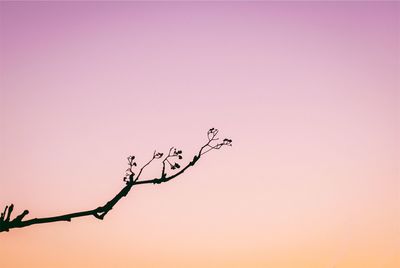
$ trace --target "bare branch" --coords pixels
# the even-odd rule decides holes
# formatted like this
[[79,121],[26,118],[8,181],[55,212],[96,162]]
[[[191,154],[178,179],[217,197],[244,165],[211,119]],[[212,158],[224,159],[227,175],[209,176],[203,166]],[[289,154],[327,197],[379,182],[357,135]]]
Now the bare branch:
[[161,158],[163,154],[162,153],[158,153],[155,151],[154,151],[152,159],[150,160],[140,169],[139,173],[134,181],[136,182],[141,177],[139,176],[143,173],[142,172],[146,166],[147,167],[154,159],[158,159]]
[[[198,154],[193,157],[193,159],[182,168],[178,163],[172,161],[173,158],[177,158],[177,160],[182,160],[183,158],[181,150],[171,147],[167,156],[162,161],[163,166],[160,178],[138,181],[144,169],[155,159],[159,159],[163,157],[163,153],[161,153],[154,151],[153,156],[145,165],[143,165],[135,179],[133,168],[137,166],[136,162],[134,160],[136,156],[128,156],[128,166],[124,180],[126,184],[113,198],[104,205],[91,210],[82,211],[58,216],[39,218],[35,218],[23,221],[23,219],[30,211],[25,210],[11,221],[11,215],[15,205],[6,206],[3,212],[0,216],[0,232],[9,231],[9,229],[26,227],[31,225],[63,221],[70,221],[74,218],[88,216],[92,216],[98,219],[103,220],[110,210],[124,197],[128,194],[134,185],[147,184],[158,184],[169,181],[184,173],[189,168],[195,165],[201,156],[212,150],[217,150],[225,146],[231,146],[233,140],[225,139],[221,143],[211,144],[219,139],[215,137],[219,134],[217,129],[211,128],[207,133],[208,142],[200,148]],[[175,170],[179,169],[179,171],[172,175],[167,176],[166,169],[166,163],[168,163],[171,170]]]

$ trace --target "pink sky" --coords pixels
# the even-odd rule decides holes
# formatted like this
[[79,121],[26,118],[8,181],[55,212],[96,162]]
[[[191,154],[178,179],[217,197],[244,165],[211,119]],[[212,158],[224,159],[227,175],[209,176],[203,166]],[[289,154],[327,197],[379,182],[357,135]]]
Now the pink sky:
[[[234,147],[209,154],[191,170],[170,183],[154,186],[139,186],[117,205],[102,222],[90,217],[71,222],[34,226],[0,234],[1,267],[253,267],[394,268],[400,265],[398,254],[400,249],[399,150],[400,5],[394,2],[308,3],[60,3],[0,2],[0,207],[14,202],[17,212],[29,208],[31,217],[40,217],[94,208],[111,198],[123,186],[122,177],[126,168],[126,155],[135,154],[140,164],[152,156],[154,148],[165,152],[171,145],[183,149],[187,161],[206,140],[206,131],[211,127],[219,127],[222,135],[234,139]],[[160,170],[156,164],[145,174],[150,178]]]

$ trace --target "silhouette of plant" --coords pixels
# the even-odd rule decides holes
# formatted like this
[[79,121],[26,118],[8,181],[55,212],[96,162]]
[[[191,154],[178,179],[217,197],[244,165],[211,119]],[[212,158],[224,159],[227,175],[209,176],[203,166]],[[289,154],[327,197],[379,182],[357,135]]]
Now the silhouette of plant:
[[[6,206],[3,212],[0,216],[0,232],[9,231],[9,229],[26,227],[31,225],[62,221],[66,221],[70,222],[72,218],[75,218],[87,216],[93,216],[98,219],[103,220],[107,214],[118,202],[122,197],[126,196],[134,185],[143,184],[158,184],[169,181],[182,174],[190,167],[195,165],[202,156],[212,150],[217,150],[225,146],[232,146],[232,139],[223,139],[221,143],[217,137],[218,130],[212,127],[207,133],[208,142],[202,146],[198,152],[189,163],[182,167],[178,162],[183,159],[183,152],[177,148],[171,147],[168,153],[165,157],[163,153],[154,151],[153,156],[146,164],[142,166],[136,176],[134,170],[137,166],[134,155],[127,158],[129,166],[123,179],[125,186],[109,201],[104,205],[91,210],[82,211],[63,215],[41,218],[35,218],[27,220],[22,220],[30,211],[25,210],[13,219],[10,218],[15,205]],[[159,159],[162,159],[162,168],[160,177],[147,180],[139,180],[144,169],[152,162]],[[176,173],[169,175],[167,173],[167,169],[169,172],[176,171]]]

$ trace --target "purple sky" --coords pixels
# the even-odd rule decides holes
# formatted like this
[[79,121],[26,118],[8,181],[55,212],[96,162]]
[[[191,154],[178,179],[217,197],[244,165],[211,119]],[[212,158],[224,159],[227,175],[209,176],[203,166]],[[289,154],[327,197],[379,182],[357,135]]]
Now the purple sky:
[[[215,127],[235,141],[232,148],[208,155],[198,166],[174,182],[156,187],[141,187],[116,207],[104,222],[84,219],[73,222],[27,228],[1,235],[0,251],[6,255],[5,267],[83,267],[317,267],[398,267],[399,233],[399,65],[399,4],[394,2],[210,3],[96,3],[0,2],[0,206],[14,202],[17,212],[28,208],[33,218],[95,207],[111,197],[122,185],[126,155],[135,154],[140,164],[147,160],[155,149],[166,151],[171,145],[180,147],[189,159],[204,142],[208,128]],[[156,164],[146,175],[151,177],[160,171]]]

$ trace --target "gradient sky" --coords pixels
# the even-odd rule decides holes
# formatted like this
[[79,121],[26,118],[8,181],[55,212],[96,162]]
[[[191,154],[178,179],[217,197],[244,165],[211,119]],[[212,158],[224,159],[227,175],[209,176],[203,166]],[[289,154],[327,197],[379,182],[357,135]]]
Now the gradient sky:
[[[189,159],[206,140],[206,131],[211,127],[218,127],[222,135],[233,139],[234,147],[211,153],[184,175],[167,184],[138,186],[112,210],[102,222],[92,218],[77,219],[70,223],[39,225],[0,234],[1,267],[21,267],[175,267],[374,268],[400,268],[399,252],[400,248],[399,150],[400,4],[395,2],[263,3],[53,3],[0,2],[0,207],[14,202],[17,213],[29,208],[31,217],[41,217],[95,208],[111,198],[123,185],[122,177],[126,168],[126,155],[135,154],[140,165],[150,157],[154,149],[165,151],[171,146],[179,147]],[[145,174],[150,178],[159,172],[159,165],[154,165]]]

